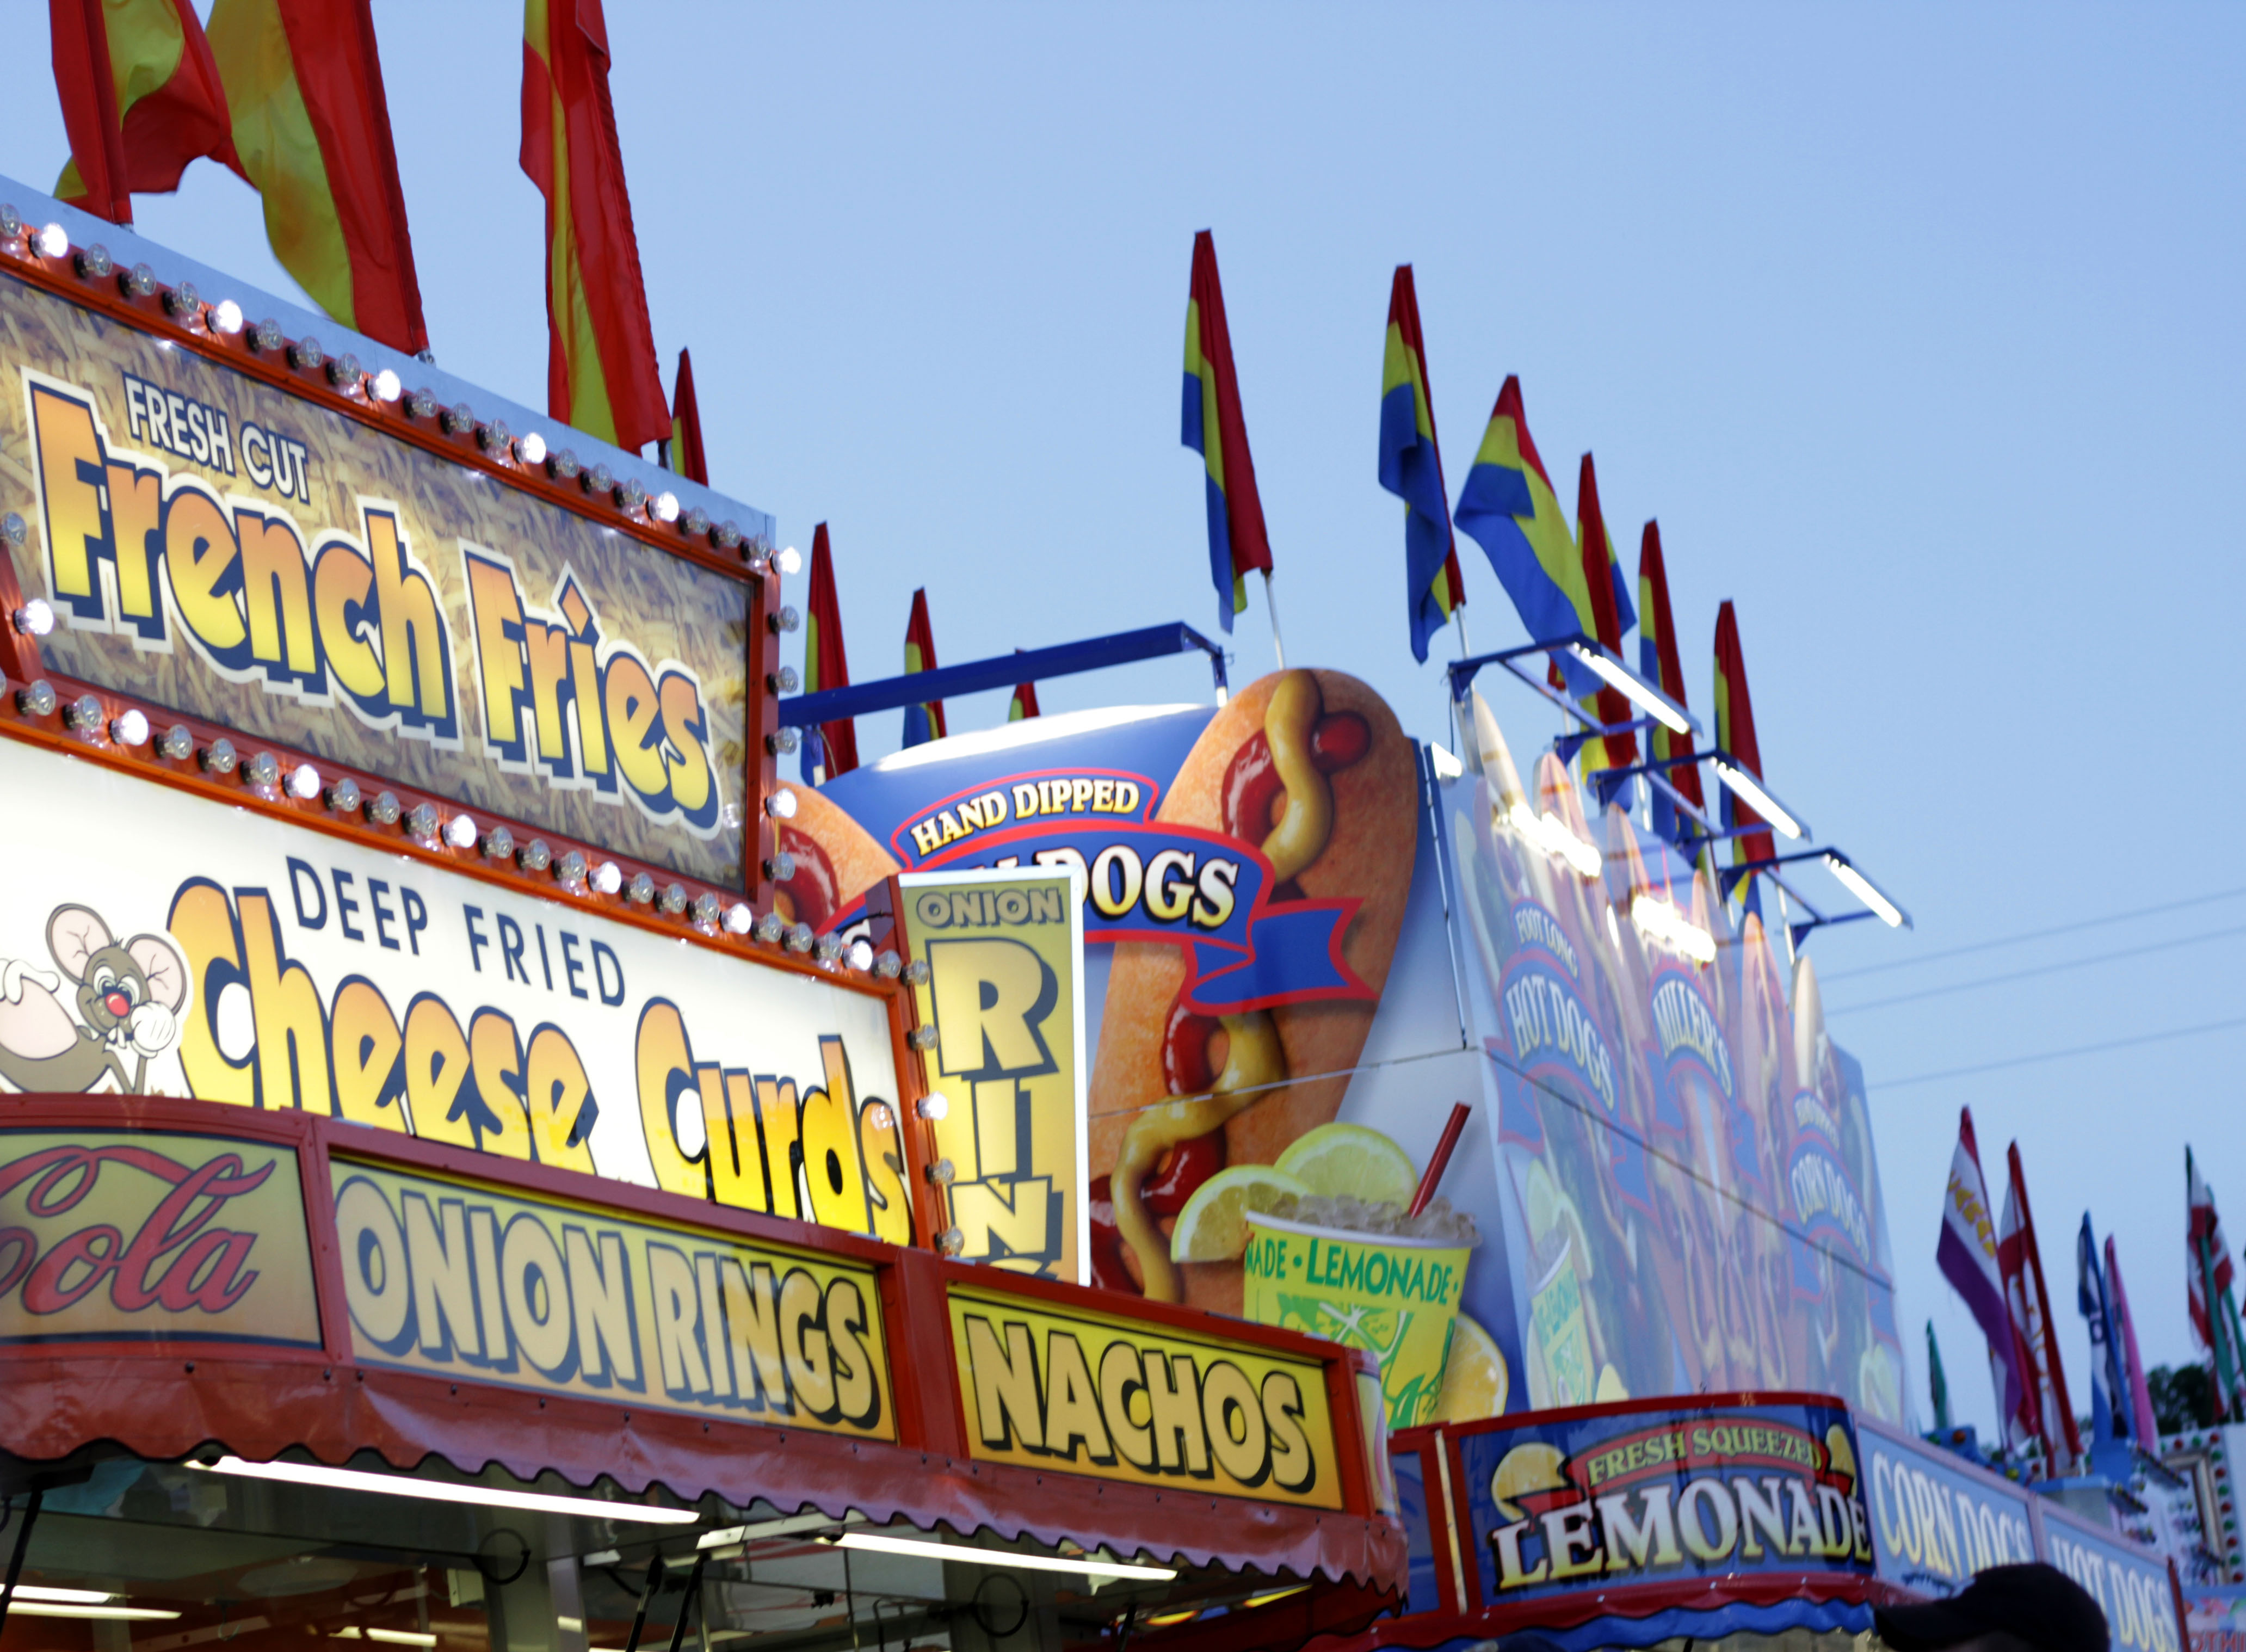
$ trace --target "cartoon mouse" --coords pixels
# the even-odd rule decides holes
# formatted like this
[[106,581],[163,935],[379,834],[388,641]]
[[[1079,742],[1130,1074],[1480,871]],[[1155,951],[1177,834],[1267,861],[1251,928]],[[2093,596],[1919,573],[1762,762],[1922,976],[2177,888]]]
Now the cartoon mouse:
[[[188,994],[185,961],[167,938],[144,934],[119,945],[101,917],[86,907],[65,904],[51,914],[45,934],[50,951],[64,975],[78,986],[76,1021],[56,994],[62,985],[58,976],[19,960],[0,961],[0,1078],[15,1090],[33,1092],[82,1092],[93,1091],[108,1077],[123,1093],[140,1093],[150,1057],[168,1050],[179,1034],[178,1015]],[[129,1073],[125,1058],[138,1057]]]

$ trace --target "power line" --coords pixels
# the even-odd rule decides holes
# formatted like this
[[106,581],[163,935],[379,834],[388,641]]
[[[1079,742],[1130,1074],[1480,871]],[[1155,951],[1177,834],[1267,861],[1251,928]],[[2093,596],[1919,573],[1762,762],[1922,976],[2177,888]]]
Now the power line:
[[1914,966],[2158,914],[2246,895],[2246,885],[2206,894],[1938,951],[1913,957],[1819,975],[1822,985],[1845,979]]
[[1853,1014],[2106,962],[2157,953],[2246,934],[2246,924],[2213,931],[1955,983],[1857,1004],[1847,1004],[1828,1008],[1829,1015]]
[[2246,1016],[2238,1016],[2212,1023],[2011,1058],[1986,1064],[1882,1081],[1875,1088],[1885,1091],[2030,1064],[2034,1064],[2245,1027]]

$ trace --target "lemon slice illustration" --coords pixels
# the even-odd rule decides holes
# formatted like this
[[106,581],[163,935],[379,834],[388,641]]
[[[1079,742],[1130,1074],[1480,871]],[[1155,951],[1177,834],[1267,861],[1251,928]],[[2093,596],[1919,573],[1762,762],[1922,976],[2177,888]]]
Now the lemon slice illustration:
[[1521,1495],[1558,1489],[1565,1485],[1564,1457],[1558,1448],[1546,1442],[1530,1441],[1514,1447],[1501,1462],[1491,1480],[1492,1497],[1499,1512],[1509,1521],[1528,1518],[1525,1512],[1510,1500]]
[[1833,1472],[1848,1475],[1853,1482],[1858,1473],[1857,1462],[1844,1430],[1837,1423],[1828,1427],[1825,1441],[1828,1461],[1828,1467]]
[[1285,1195],[1303,1196],[1310,1191],[1300,1180],[1269,1165],[1241,1165],[1220,1171],[1196,1190],[1180,1214],[1172,1235],[1171,1260],[1180,1262],[1210,1262],[1240,1259],[1246,1250],[1246,1217],[1250,1211],[1269,1211]]
[[1313,1194],[1346,1195],[1367,1201],[1408,1205],[1416,1189],[1417,1175],[1408,1157],[1389,1136],[1364,1125],[1335,1122],[1314,1128],[1290,1145],[1276,1159],[1276,1169],[1299,1179]]
[[1509,1374],[1505,1356],[1487,1331],[1472,1317],[1462,1314],[1457,1317],[1432,1422],[1463,1423],[1501,1415],[1504,1412],[1509,1389]]

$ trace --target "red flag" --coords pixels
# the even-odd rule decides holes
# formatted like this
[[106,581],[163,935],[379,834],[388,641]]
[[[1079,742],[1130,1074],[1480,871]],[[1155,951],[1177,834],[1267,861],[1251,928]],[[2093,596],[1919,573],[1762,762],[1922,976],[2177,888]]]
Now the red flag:
[[[1040,714],[1035,683],[1031,682],[1024,682],[1017,685],[1009,706],[1008,720],[1011,721],[1038,717]],[[1018,648],[1016,653],[1023,651]]]
[[[681,349],[671,407],[671,431],[668,445],[667,465],[674,472],[705,486],[710,485],[690,353]],[[820,526],[822,540],[825,524]]]
[[550,416],[633,452],[670,433],[670,418],[662,390],[617,133],[608,87],[610,51],[600,0],[526,0],[521,166],[546,197]]
[[105,6],[101,0],[49,0],[51,58],[72,157],[56,187],[57,198],[121,225],[131,224],[131,194],[174,192],[188,162],[206,155],[241,171],[230,137],[230,119],[216,68],[196,13],[185,0],[143,0],[131,6]]
[[[1714,691],[1717,745],[1745,771],[1760,780],[1763,772],[1733,603],[1727,599],[1720,605],[1716,634]],[[1773,834],[1766,831],[1745,833],[1733,840],[1734,865],[1773,858],[1775,853]],[[1725,787],[1721,799],[1723,825],[1731,829],[1760,823],[1764,818]]]
[[2055,1335],[2057,1330],[2016,1142],[2008,1148],[2009,1190],[1998,1251],[2015,1329],[2021,1341],[2028,1390],[2023,1419],[2044,1444],[2047,1475],[2070,1474],[2081,1456],[2081,1445]]
[[[1579,472],[1577,540],[1598,642],[1620,661],[1624,622],[1616,599],[1620,565],[1603,519],[1592,455],[1583,454]],[[1586,778],[1601,768],[1630,768],[1638,761],[1635,733],[1626,730],[1620,733],[1595,738],[1582,747],[1582,769]],[[1627,723],[1636,716],[1631,702],[1618,690],[1601,685],[1591,700],[1597,719],[1606,724]]]
[[323,310],[347,326],[408,353],[425,350],[428,343],[369,0],[216,0],[208,33],[244,174],[262,196],[268,237],[276,256]]
[[1226,631],[1232,629],[1233,615],[1245,608],[1245,575],[1251,571],[1270,572],[1273,563],[1249,445],[1211,234],[1202,230],[1194,238],[1185,350],[1181,440],[1204,456],[1211,575],[1219,597],[1220,621]]
[[[937,664],[924,588],[918,588],[914,595],[904,649],[904,671],[909,675],[935,670]],[[902,745],[909,747],[947,736],[943,703],[938,699],[906,707]]]
[[[814,529],[807,621],[804,692],[815,693],[847,686],[849,679],[827,522],[820,522]],[[859,766],[853,719],[845,718],[820,724],[819,734],[826,777],[830,779]],[[691,390],[682,356],[682,384]]]

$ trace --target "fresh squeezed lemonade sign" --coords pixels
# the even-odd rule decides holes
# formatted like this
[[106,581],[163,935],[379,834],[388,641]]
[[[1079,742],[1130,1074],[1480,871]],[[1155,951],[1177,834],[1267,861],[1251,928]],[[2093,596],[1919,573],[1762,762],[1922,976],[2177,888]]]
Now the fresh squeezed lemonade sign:
[[356,1353],[365,1363],[490,1381],[533,1390],[636,1399],[668,1409],[894,1439],[890,1378],[872,1268],[696,1230],[633,1220],[594,1208],[341,1160],[332,1165],[338,1236]]
[[[0,1089],[138,1091],[317,1112],[492,1154],[571,1169],[905,1242],[910,1231],[887,1013],[877,996],[652,936],[571,905],[540,900],[208,802],[12,742],[0,742],[0,794],[41,800],[0,824],[0,844],[16,865],[41,868],[0,895]],[[160,803],[161,836],[144,823]]]
[[739,887],[748,588],[198,357],[107,323],[15,281],[0,279],[0,316],[20,352],[21,404],[0,403],[0,448],[27,456],[36,534],[14,554],[26,595],[45,594],[60,623],[42,647],[52,668],[728,886]]

